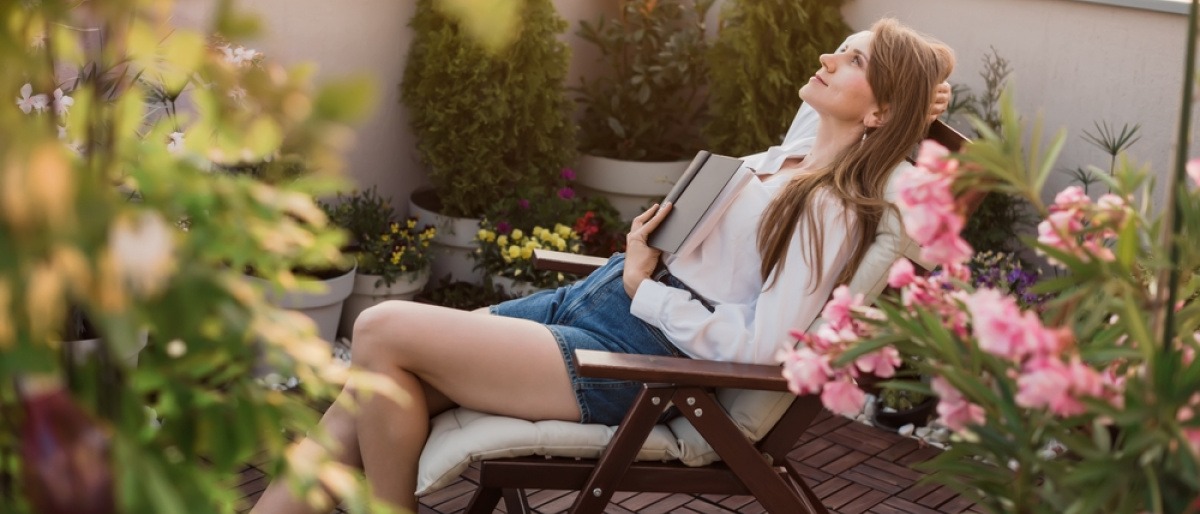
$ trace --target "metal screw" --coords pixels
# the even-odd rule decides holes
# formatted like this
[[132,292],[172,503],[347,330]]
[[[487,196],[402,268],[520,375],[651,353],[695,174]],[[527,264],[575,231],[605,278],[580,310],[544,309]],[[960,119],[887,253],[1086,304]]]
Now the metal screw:
[[698,409],[695,409],[694,413],[696,417],[702,417],[702,413],[703,415],[702,409],[696,408]]
[[600,497],[602,493],[602,492],[601,488],[594,488],[592,492],[594,497]]
[[695,405],[696,401],[694,397],[688,397],[686,401],[686,403],[690,406],[691,406]]
[[651,403],[656,406],[660,405],[661,401],[659,397],[652,397],[651,402]]

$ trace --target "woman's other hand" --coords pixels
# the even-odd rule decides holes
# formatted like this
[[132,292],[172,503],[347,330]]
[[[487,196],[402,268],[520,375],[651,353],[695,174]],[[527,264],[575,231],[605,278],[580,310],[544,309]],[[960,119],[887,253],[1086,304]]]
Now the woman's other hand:
[[666,203],[662,205],[656,204],[643,213],[634,218],[631,229],[626,238],[627,245],[623,273],[623,282],[624,288],[629,297],[633,298],[642,280],[651,277],[656,267],[662,252],[648,245],[647,240],[649,236],[661,223],[671,209],[671,203]]
[[932,103],[928,120],[931,123],[941,116],[948,108],[951,100],[952,88],[948,82],[941,82],[935,89],[935,95]]

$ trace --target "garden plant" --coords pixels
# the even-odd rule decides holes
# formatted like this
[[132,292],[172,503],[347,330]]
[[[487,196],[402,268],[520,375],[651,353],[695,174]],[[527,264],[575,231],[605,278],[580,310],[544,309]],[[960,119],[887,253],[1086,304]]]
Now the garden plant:
[[[0,299],[0,511],[8,513],[233,512],[241,494],[228,485],[242,464],[261,451],[271,456],[264,466],[321,500],[319,483],[345,497],[347,506],[362,513],[368,504],[355,472],[318,454],[284,456],[291,434],[311,429],[317,414],[305,403],[333,394],[348,377],[307,318],[271,307],[242,276],[247,267],[284,289],[314,287],[290,270],[336,264],[342,239],[312,198],[341,188],[339,154],[348,122],[364,111],[372,94],[365,81],[336,82],[317,90],[310,83],[311,67],[286,69],[237,42],[256,35],[258,24],[225,1],[214,3],[213,26],[203,32],[171,26],[172,2],[141,0],[89,2],[32,0],[0,3],[0,18],[7,28],[0,34],[0,89],[11,98],[0,115]],[[86,318],[102,340],[98,349],[81,356],[61,328],[71,308]],[[257,162],[300,163],[303,174],[271,181],[219,170]],[[288,394],[265,387],[258,380],[264,367],[301,378],[302,387]],[[364,375],[356,381],[387,394],[386,384]]]

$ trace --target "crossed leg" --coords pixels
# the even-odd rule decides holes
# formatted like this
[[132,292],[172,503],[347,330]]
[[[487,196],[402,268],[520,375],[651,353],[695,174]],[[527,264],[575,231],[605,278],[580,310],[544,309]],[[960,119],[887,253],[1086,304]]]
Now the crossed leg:
[[[554,419],[576,421],[581,417],[561,354],[551,332],[545,326],[525,320],[480,314],[408,302],[387,302],[363,311],[354,327],[353,366],[388,376],[413,399],[401,405],[380,395],[363,395],[355,412],[346,409],[344,396],[352,393],[352,387],[345,391],[319,422],[341,447],[335,457],[344,464],[361,465],[377,499],[415,512],[417,462],[428,435],[430,416],[456,405],[491,413],[533,420]],[[256,514],[312,512],[291,495],[285,484],[272,482],[252,512]],[[310,439],[300,444],[315,445]]]

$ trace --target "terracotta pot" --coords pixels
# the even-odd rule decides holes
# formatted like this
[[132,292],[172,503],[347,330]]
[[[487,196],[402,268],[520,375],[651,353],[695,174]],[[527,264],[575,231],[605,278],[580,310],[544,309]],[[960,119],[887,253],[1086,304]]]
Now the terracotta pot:
[[353,286],[350,294],[346,299],[342,308],[338,332],[341,337],[351,337],[354,323],[361,312],[374,305],[390,300],[412,300],[425,286],[429,281],[432,272],[427,268],[419,271],[401,274],[390,286],[382,285],[382,279],[381,275],[363,274],[358,274],[354,277]]
[[409,205],[409,215],[418,219],[419,226],[432,225],[438,230],[431,243],[430,254],[432,272],[431,279],[436,283],[445,278],[477,284],[482,284],[483,274],[475,269],[475,262],[471,257],[476,247],[474,239],[480,228],[480,219],[448,217],[435,211],[438,207],[436,195],[431,189],[423,189],[411,193]]
[[582,187],[582,194],[598,194],[606,197],[618,211],[623,220],[630,221],[652,203],[667,194],[685,170],[690,160],[662,162],[626,161],[590,155],[581,155],[577,167],[577,183]]

